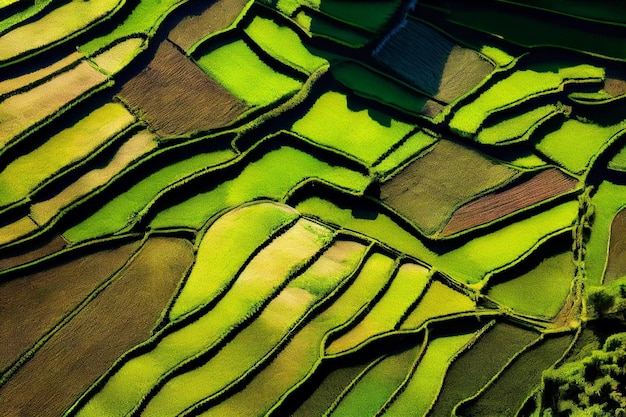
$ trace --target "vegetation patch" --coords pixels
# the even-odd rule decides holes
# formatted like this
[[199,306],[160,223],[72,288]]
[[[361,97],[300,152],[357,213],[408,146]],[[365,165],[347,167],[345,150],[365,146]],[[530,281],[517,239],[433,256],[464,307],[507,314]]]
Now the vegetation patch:
[[611,224],[609,243],[608,255],[606,267],[603,279],[607,284],[622,277],[626,276],[626,242],[622,237],[626,235],[626,209],[622,208],[615,216]]
[[174,323],[164,327],[148,345],[130,352],[118,362],[118,366],[110,371],[101,388],[94,385],[74,411],[77,416],[88,416],[106,413],[120,415],[127,413],[140,406],[148,394],[152,393],[175,375],[174,371],[200,355],[204,355],[226,338],[228,334],[245,324],[261,310],[314,256],[330,243],[333,233],[330,229],[302,218],[256,255],[238,275],[226,293],[204,314],[186,322],[184,326]]
[[[489,289],[486,295],[505,306],[521,313],[551,318],[557,315],[570,291],[574,274],[574,266],[571,252],[567,251],[544,259],[537,265],[534,265],[521,275],[508,276],[506,282],[498,283]],[[506,271],[498,274],[506,276]]]
[[40,338],[50,331],[69,314],[77,306],[113,274],[124,265],[140,245],[135,242],[123,246],[76,257],[59,265],[21,275],[14,279],[2,282],[0,286],[0,297],[3,307],[3,319],[0,324],[0,329],[7,338],[0,348],[0,368],[4,371],[28,349],[35,345]]
[[0,195],[0,206],[5,206],[25,198],[39,185],[48,178],[75,164],[109,142],[114,137],[135,122],[134,116],[127,111],[125,107],[117,103],[110,103],[94,111],[70,127],[53,136],[34,150],[11,161],[0,174],[0,189],[7,190]]
[[[379,111],[359,107],[359,102],[339,92],[327,92],[318,99],[306,115],[295,123],[291,129],[296,133],[312,140],[320,145],[336,149],[370,164],[377,160],[387,149],[398,142],[414,128],[410,124],[395,120],[390,116]],[[324,119],[324,124],[318,121]]]
[[358,323],[346,333],[332,341],[326,349],[326,354],[333,355],[352,349],[365,342],[374,336],[397,329],[398,325],[408,309],[412,306],[426,288],[430,278],[428,268],[415,264],[404,264],[399,267],[389,287],[382,297]]
[[140,36],[134,36],[123,40],[91,58],[91,62],[97,66],[101,70],[110,75],[116,74],[128,65],[145,46],[145,39]]
[[556,131],[548,134],[536,144],[536,149],[570,172],[580,174],[589,169],[593,161],[603,149],[617,137],[622,135],[626,130],[626,122],[609,126],[602,126],[591,123],[587,123],[572,119],[567,121]]
[[259,159],[246,164],[239,173],[236,179],[224,180],[211,190],[197,194],[181,203],[160,211],[151,222],[151,227],[160,228],[182,225],[198,228],[214,215],[225,209],[234,207],[251,200],[265,198],[276,200],[282,200],[292,188],[311,178],[318,178],[348,190],[363,191],[369,183],[369,178],[362,174],[343,167],[319,160],[313,156],[295,148],[286,145],[269,152]]
[[439,394],[430,412],[434,416],[447,416],[452,415],[454,409],[461,401],[474,395],[494,377],[507,363],[518,352],[537,338],[537,333],[503,322],[499,322],[486,332],[473,344],[471,348],[466,350],[453,361],[448,369]]
[[425,351],[406,385],[390,402],[383,415],[394,416],[415,414],[416,415],[425,415],[438,395],[440,387],[440,382],[444,379],[447,369],[454,358],[470,341],[476,337],[476,332],[442,337],[438,337],[429,341]]
[[123,0],[108,0],[90,1],[72,0],[56,7],[44,15],[30,23],[21,25],[12,30],[5,33],[0,37],[0,65],[9,61],[66,40],[76,35],[103,18],[108,14],[113,12],[123,4]]
[[242,100],[248,105],[253,107],[269,105],[294,94],[302,87],[302,82],[277,72],[261,60],[246,44],[243,40],[237,40],[230,43],[217,47],[210,52],[196,59],[197,64],[210,76],[222,85],[236,97]]
[[[460,404],[455,410],[457,414],[469,417],[491,415],[510,415],[516,413],[533,390],[540,385],[543,370],[552,367],[567,351],[572,342],[573,336],[566,334],[565,335],[546,337],[521,353],[499,374],[497,379],[491,381],[482,392],[472,399]],[[507,397],[507,401],[501,400]]]
[[156,148],[157,144],[155,140],[156,136],[146,130],[142,130],[131,137],[122,144],[105,166],[93,169],[84,174],[49,198],[35,198],[30,208],[30,216],[40,225],[47,223],[65,208],[91,193],[106,184],[125,168],[142,156],[147,154]]
[[244,32],[261,48],[274,58],[298,70],[310,75],[317,69],[324,65],[327,65],[327,61],[323,58],[312,54],[302,42],[297,34],[288,27],[280,25],[273,20],[255,16],[248,26],[244,27]]

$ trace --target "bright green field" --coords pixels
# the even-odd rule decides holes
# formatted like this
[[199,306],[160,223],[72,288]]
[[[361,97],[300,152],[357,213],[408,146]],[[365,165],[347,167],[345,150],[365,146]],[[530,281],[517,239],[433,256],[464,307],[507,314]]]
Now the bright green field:
[[472,135],[476,134],[482,123],[489,114],[508,105],[525,100],[530,96],[543,95],[558,91],[566,81],[593,79],[604,79],[604,69],[585,64],[572,67],[559,68],[557,72],[544,72],[531,69],[519,69],[503,80],[497,82],[485,90],[474,100],[456,111],[450,121],[450,128],[462,135]]
[[303,72],[310,74],[323,65],[327,64],[326,60],[311,53],[304,45],[296,33],[289,28],[278,24],[273,20],[262,18],[257,16],[252,21],[243,31],[258,45],[271,56]]
[[234,207],[252,199],[265,198],[280,200],[296,185],[309,178],[320,178],[350,190],[358,191],[364,189],[369,183],[369,179],[363,175],[339,166],[334,166],[319,160],[310,155],[296,149],[286,146],[266,154],[263,158],[245,165],[236,179],[224,181],[211,191],[203,192],[175,206],[168,208],[157,214],[151,224],[155,229],[180,225],[197,228],[201,227],[204,222],[223,209]]
[[[223,288],[223,284],[231,281],[236,275],[241,265],[271,236],[280,228],[297,219],[299,214],[288,207],[270,203],[260,203],[238,208],[228,213],[212,224],[203,236],[198,249],[198,259],[186,281],[169,314],[171,320],[175,320],[199,307],[208,303],[214,299]],[[238,226],[240,222],[246,222],[249,226],[245,229]]]
[[197,64],[210,76],[221,84],[234,95],[252,106],[264,106],[296,93],[302,86],[301,82],[277,72],[261,60],[241,39],[219,47],[197,59]]
[[398,142],[413,129],[412,125],[395,120],[390,116],[372,109],[361,108],[361,104],[357,101],[352,101],[350,97],[338,92],[327,92],[318,99],[306,115],[293,125],[292,131],[307,138],[323,146],[333,148],[355,157],[371,165],[391,146]]
[[106,35],[93,39],[80,47],[81,51],[89,55],[110,44],[117,40],[122,39],[131,35],[140,34],[153,35],[163,19],[175,8],[188,0],[144,0],[137,3],[127,18],[111,32]]

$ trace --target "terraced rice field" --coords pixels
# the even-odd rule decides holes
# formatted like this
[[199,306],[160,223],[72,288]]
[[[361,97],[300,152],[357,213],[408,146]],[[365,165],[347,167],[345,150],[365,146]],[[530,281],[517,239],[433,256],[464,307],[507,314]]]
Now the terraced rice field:
[[[602,370],[568,383],[574,365],[595,360],[606,339],[621,362],[626,353],[618,333],[625,331],[626,251],[626,120],[622,110],[626,92],[624,6],[613,1],[553,3],[542,0],[454,1],[250,0],[0,1],[0,416],[431,416],[620,416],[624,408]],[[581,388],[598,403],[594,406],[553,395],[555,380]]]

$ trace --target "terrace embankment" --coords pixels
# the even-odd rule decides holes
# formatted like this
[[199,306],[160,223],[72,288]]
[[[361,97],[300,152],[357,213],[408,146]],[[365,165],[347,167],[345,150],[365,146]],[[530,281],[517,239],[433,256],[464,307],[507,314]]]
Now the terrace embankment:
[[169,41],[164,41],[159,47],[155,56],[145,70],[125,84],[121,89],[120,96],[124,101],[145,117],[146,121],[153,126],[159,135],[164,136],[182,134],[202,130],[207,130],[224,126],[232,122],[246,110],[247,106],[215,81],[208,77]]

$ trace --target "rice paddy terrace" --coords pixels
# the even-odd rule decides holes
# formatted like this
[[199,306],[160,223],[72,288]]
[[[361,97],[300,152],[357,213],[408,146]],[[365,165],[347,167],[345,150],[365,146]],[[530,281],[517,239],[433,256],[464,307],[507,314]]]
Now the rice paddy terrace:
[[547,0],[371,0],[0,0],[0,416],[299,416],[625,416],[626,407],[626,6],[618,0],[552,2]]

